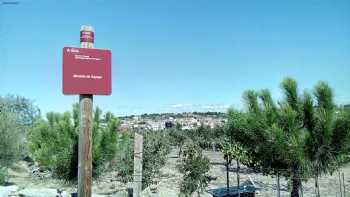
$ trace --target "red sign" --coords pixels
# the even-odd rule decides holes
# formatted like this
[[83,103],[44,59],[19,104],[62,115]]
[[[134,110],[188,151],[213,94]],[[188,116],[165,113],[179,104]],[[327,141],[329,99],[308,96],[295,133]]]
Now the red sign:
[[83,94],[106,95],[111,95],[111,50],[96,49],[84,48],[64,47],[63,50],[63,94]]
[[87,42],[94,43],[94,32],[90,31],[86,31],[82,30],[81,32],[80,30],[80,42]]

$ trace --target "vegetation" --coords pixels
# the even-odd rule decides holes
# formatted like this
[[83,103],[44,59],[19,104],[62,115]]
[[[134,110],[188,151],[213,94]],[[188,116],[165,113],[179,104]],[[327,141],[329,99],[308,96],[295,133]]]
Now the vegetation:
[[257,169],[267,174],[276,175],[283,175],[291,181],[292,186],[291,197],[299,196],[299,189],[303,180],[309,178],[311,173],[317,176],[321,173],[332,172],[339,162],[338,158],[342,158],[349,146],[350,128],[349,119],[346,118],[343,112],[335,113],[331,90],[326,83],[322,82],[318,83],[315,87],[313,98],[307,91],[301,97],[298,92],[296,82],[290,78],[286,78],[281,85],[284,95],[284,99],[276,104],[274,103],[268,90],[263,90],[258,93],[252,90],[244,92],[245,110],[242,112],[232,109],[229,110],[228,127],[228,132],[234,143],[240,143],[250,156],[251,163],[250,167]]
[[133,133],[129,132],[124,132],[120,134],[119,135],[117,143],[117,151],[116,155],[115,162],[116,165],[113,165],[113,167],[118,173],[118,177],[123,183],[132,182],[133,180],[134,150]]
[[[78,149],[79,121],[79,107],[77,104],[73,106],[73,118],[70,112],[60,113],[55,113],[51,112],[46,115],[47,120],[41,119],[38,120],[29,135],[29,150],[37,162],[43,167],[52,170],[55,176],[67,180],[73,180],[77,179]],[[93,145],[92,149],[93,159],[93,176],[98,176],[101,172],[115,156],[117,137],[116,130],[119,124],[119,120],[110,113],[106,113],[104,118],[101,119],[102,111],[97,107],[94,112],[93,121]]]
[[3,111],[0,114],[0,166],[3,167],[8,167],[15,161],[20,158],[21,151],[22,149],[22,145],[23,139],[21,133],[22,132],[20,122],[19,124],[16,118],[14,113]]
[[247,151],[241,146],[239,144],[225,143],[221,145],[221,151],[224,155],[225,160],[226,158],[226,162],[227,184],[227,189],[229,189],[229,177],[228,173],[229,173],[228,165],[231,164],[233,158],[234,160],[235,158],[237,167],[236,171],[237,183],[237,188],[240,188],[240,178],[239,173],[240,167],[240,163],[241,163],[245,164],[243,165],[252,166],[257,164],[252,163],[251,157]]
[[[167,156],[170,150],[170,146],[169,137],[166,132],[142,132],[143,138],[143,167],[142,188],[144,189],[154,183],[157,183],[160,171],[160,170],[165,164]],[[116,169],[119,173],[121,181],[125,182],[125,183],[133,180],[134,152],[134,146],[132,139],[128,139],[129,134],[125,133],[124,136],[126,139],[118,142],[118,147],[122,146],[125,148],[121,150],[123,151],[118,151],[116,159]]]
[[144,138],[143,157],[143,168],[142,187],[143,189],[154,183],[157,183],[157,177],[160,173],[160,169],[165,165],[168,153],[170,152],[170,148],[169,144],[170,144],[168,136],[163,131],[162,133],[156,132],[148,132],[143,134]]
[[[306,91],[300,94],[296,83],[292,78],[287,78],[280,83],[284,98],[278,102],[274,102],[268,89],[258,91],[248,90],[243,95],[245,106],[241,111],[230,108],[227,114],[209,112],[205,113],[191,113],[195,115],[208,115],[228,118],[225,127],[212,128],[202,125],[192,130],[183,130],[178,123],[172,128],[161,131],[137,131],[144,136],[143,167],[143,189],[159,181],[160,169],[165,165],[171,144],[180,148],[179,155],[180,161],[177,168],[183,175],[180,187],[181,195],[190,196],[195,192],[199,195],[208,185],[209,160],[202,155],[202,150],[220,146],[228,165],[234,160],[237,162],[237,182],[239,188],[239,166],[242,164],[262,173],[279,177],[282,176],[289,180],[291,187],[291,197],[298,196],[302,182],[311,178],[315,180],[316,196],[320,197],[318,180],[320,176],[338,171],[341,166],[350,162],[349,154],[350,148],[350,109],[347,105],[338,107],[333,101],[333,93],[330,87],[324,82],[317,83],[312,92]],[[46,119],[40,117],[40,111],[28,99],[12,96],[0,97],[0,185],[6,183],[7,177],[7,170],[14,162],[28,154],[26,148],[41,167],[52,171],[54,176],[71,181],[76,179],[78,171],[78,142],[80,114],[78,104],[73,105],[73,112],[57,113],[51,112],[46,114]],[[93,176],[98,177],[105,169],[114,169],[118,171],[119,177],[124,183],[133,181],[134,148],[133,131],[117,132],[120,121],[111,112],[104,113],[97,107],[93,114],[92,136],[93,144],[92,150],[93,158]],[[144,114],[143,117],[160,117],[164,114]],[[165,114],[181,118],[185,114]],[[276,185],[279,189],[279,180]]]
[[182,150],[182,148],[185,142],[188,137],[186,133],[186,131],[180,129],[174,128],[176,129],[169,129],[168,131],[170,139],[170,143],[171,141],[173,146],[174,145],[178,147],[179,149],[178,157],[180,157]]
[[5,184],[7,180],[7,175],[8,177],[7,173],[7,169],[3,168],[5,167],[0,167],[0,185],[4,185]]
[[5,183],[7,178],[7,169],[15,162],[19,159],[23,157],[26,153],[24,145],[27,139],[25,139],[27,130],[32,126],[32,123],[39,115],[38,109],[32,104],[32,102],[24,98],[17,96],[8,96],[6,97],[0,97],[0,163],[0,185]]
[[314,105],[311,95],[304,93],[304,112],[305,126],[308,132],[306,139],[305,150],[306,148],[306,155],[311,165],[311,172],[315,179],[316,195],[318,197],[320,196],[319,189],[318,179],[321,174],[331,173],[336,169],[344,162],[344,158],[349,154],[347,149],[350,143],[350,120],[348,115],[342,110],[336,111],[335,105],[333,102],[333,97],[332,92],[329,86],[322,81],[315,86],[314,93],[316,100],[316,105]]
[[184,148],[183,155],[181,162],[177,166],[180,172],[184,175],[180,185],[180,190],[181,194],[187,197],[191,196],[195,192],[197,191],[197,195],[200,196],[200,194],[207,186],[209,182],[209,178],[208,174],[207,174],[210,168],[209,163],[210,165],[209,159],[203,156],[201,148],[197,145],[193,143],[187,143]]

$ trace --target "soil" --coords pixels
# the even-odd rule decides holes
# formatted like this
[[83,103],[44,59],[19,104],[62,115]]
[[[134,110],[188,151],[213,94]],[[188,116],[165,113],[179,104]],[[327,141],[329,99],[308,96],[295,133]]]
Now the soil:
[[[32,170],[25,161],[19,161],[9,172],[10,177],[9,182],[17,186],[19,189],[10,196],[19,196],[20,191],[25,191],[25,189],[37,189],[38,192],[43,191],[42,189],[50,189],[55,190],[59,189],[64,191],[64,196],[70,196],[70,193],[76,191],[76,185],[69,184],[59,180],[53,179],[49,176],[45,176],[39,177],[33,176]],[[173,149],[169,155],[166,164],[161,170],[161,174],[156,179],[158,183],[147,188],[142,193],[142,197],[175,197],[179,195],[179,186],[182,175],[177,171],[176,166],[178,159],[177,154],[177,150]],[[116,178],[117,172],[110,172],[101,176],[101,178],[93,183],[92,191],[94,197],[118,196],[122,197],[127,196],[127,188],[132,187],[132,183],[126,184],[118,182]],[[249,183],[254,182],[257,189],[256,197],[266,197],[277,196],[276,178],[253,172],[244,166],[241,166],[240,179],[240,183]],[[213,180],[209,184],[207,189],[214,189],[226,186],[226,168],[224,159],[222,153],[213,151],[204,151],[204,155],[210,159],[211,167],[209,174]],[[322,176],[320,179],[320,191],[322,197],[340,197],[340,185],[338,173],[332,175]],[[308,181],[303,183],[303,196],[308,197],[315,196],[314,189],[314,179]],[[345,175],[346,196],[350,197],[350,165],[344,167],[339,171]],[[286,180],[281,177],[281,197],[291,196],[288,190],[288,184]],[[231,165],[229,174],[230,182],[230,186],[236,186],[236,180],[235,165]],[[201,197],[210,197],[210,194],[205,191],[201,194]],[[0,187],[0,197],[2,196]],[[192,195],[197,197],[197,194]]]

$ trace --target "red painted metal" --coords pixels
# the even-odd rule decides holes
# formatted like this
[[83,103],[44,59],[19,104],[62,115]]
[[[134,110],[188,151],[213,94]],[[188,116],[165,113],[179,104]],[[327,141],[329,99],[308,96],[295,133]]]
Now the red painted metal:
[[102,49],[79,48],[69,47],[63,47],[63,78],[63,94],[83,94],[106,95],[111,95],[111,51]]
[[87,42],[94,43],[94,32],[90,31],[80,31],[80,42]]

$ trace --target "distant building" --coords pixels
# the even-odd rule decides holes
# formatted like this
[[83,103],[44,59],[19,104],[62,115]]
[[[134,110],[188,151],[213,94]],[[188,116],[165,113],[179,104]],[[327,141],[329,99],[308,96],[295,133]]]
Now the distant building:
[[172,128],[173,126],[173,125],[172,121],[166,121],[165,124],[165,128]]

